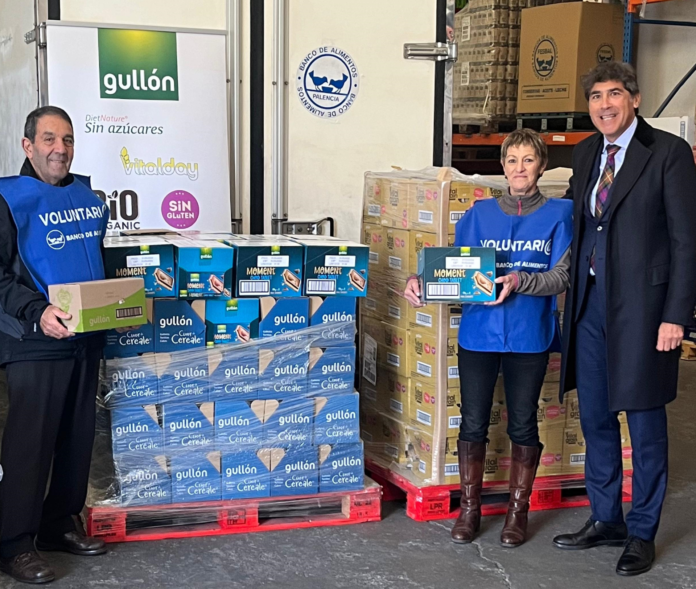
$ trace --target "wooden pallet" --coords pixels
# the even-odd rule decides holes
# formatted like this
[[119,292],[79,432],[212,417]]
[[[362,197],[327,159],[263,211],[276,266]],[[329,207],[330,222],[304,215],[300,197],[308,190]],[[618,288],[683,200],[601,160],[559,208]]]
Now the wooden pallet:
[[[459,512],[459,499],[461,494],[459,485],[447,485],[424,487],[419,487],[405,475],[400,474],[373,461],[366,460],[366,469],[372,478],[383,486],[383,501],[406,499],[406,515],[417,521],[427,521],[456,518]],[[584,507],[589,506],[589,499],[586,493],[583,476],[572,475],[549,477],[537,477],[530,500],[530,511]],[[500,515],[506,513],[509,495],[507,482],[484,482],[482,501],[482,515]],[[630,502],[632,497],[632,472],[625,472],[622,493],[624,502]]]
[[313,495],[208,502],[204,503],[133,507],[87,507],[83,514],[88,535],[100,538],[107,542],[124,542],[198,537],[354,524],[381,520],[381,506],[382,488],[373,480],[366,478],[365,488],[359,491],[328,493]]
[[588,113],[542,113],[538,114],[517,114],[517,129],[528,128],[541,132],[554,131],[564,132],[579,131],[594,131],[594,126]]

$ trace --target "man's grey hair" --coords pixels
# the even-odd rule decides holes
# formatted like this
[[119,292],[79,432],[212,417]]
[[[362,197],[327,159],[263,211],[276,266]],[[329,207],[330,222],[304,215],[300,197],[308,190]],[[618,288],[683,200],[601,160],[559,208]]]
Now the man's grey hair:
[[70,124],[71,128],[73,127],[71,119],[65,110],[54,106],[46,106],[35,109],[27,116],[24,128],[24,137],[28,139],[33,143],[35,142],[38,121],[45,116],[57,116]]
[[591,91],[595,84],[604,82],[613,81],[621,82],[626,90],[634,97],[640,93],[635,70],[630,64],[622,62],[610,61],[601,63],[585,75],[581,76],[581,80],[586,100],[589,100]]

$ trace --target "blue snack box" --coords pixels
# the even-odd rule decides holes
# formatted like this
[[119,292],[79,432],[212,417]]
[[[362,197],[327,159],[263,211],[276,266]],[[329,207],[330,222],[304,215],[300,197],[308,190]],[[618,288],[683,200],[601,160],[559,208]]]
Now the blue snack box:
[[364,489],[364,451],[362,442],[352,444],[323,445],[319,447],[320,471],[320,493],[337,492]]
[[232,299],[228,301],[211,300],[206,302],[206,313],[205,317],[206,327],[206,347],[212,347],[216,345],[246,342],[258,336],[259,310],[259,299]]
[[174,258],[174,246],[162,238],[154,236],[123,236],[121,237],[105,237],[104,242],[104,262],[106,278],[143,277],[146,297],[172,297],[177,296],[177,282]]
[[317,236],[313,238],[308,236],[294,239],[305,246],[305,267],[304,294],[308,295],[362,297],[366,297],[368,282],[369,247],[355,242],[334,239],[330,240]]
[[166,457],[162,455],[135,455],[126,454],[114,456],[114,461],[116,478],[119,483],[121,502],[122,506],[135,506],[168,504],[172,502],[171,477],[169,471]]
[[496,301],[496,250],[492,248],[470,247],[430,247],[421,249],[418,255],[418,273],[423,302],[470,303],[482,303]]
[[225,241],[235,249],[235,271],[234,292],[236,297],[259,297],[263,296],[286,297],[297,297],[302,295],[303,261],[303,246],[293,240],[279,236],[259,236],[253,235],[244,239]]
[[146,354],[131,358],[106,360],[106,377],[109,390],[105,397],[105,402],[107,407],[150,404],[159,402],[159,375],[157,363],[157,358],[155,354]]
[[325,297],[311,296],[310,301],[310,327],[327,326],[311,344],[316,347],[329,347],[354,345],[356,332],[356,298],[335,296]]
[[355,346],[350,347],[318,348],[310,348],[307,378],[307,390],[308,394],[320,393],[325,395],[330,394],[351,392],[355,385],[355,373],[356,353]]
[[254,400],[258,398],[259,358],[259,348],[255,345],[247,346],[243,345],[237,346],[221,346],[208,351],[209,381],[209,401],[235,400]]
[[309,353],[301,344],[286,342],[281,342],[259,349],[259,372],[258,399],[285,399],[305,395],[307,391],[307,371],[309,360]]
[[305,495],[318,493],[318,452],[314,446],[304,446],[274,448],[271,457],[271,496]]
[[250,447],[250,448],[222,454],[222,499],[227,500],[270,496],[270,480],[271,458],[272,449],[266,448]]
[[130,452],[143,453],[163,452],[164,442],[163,431],[157,405],[148,405],[130,406],[113,409],[110,413],[111,419],[112,446],[114,454],[118,454]]
[[313,399],[301,398],[278,401],[274,400],[266,400],[264,430],[266,443],[285,447],[289,446],[312,445],[315,404]]
[[217,447],[222,450],[226,447],[258,446],[265,441],[265,431],[264,426],[266,405],[266,401],[258,400],[250,402],[240,401],[220,401],[215,403],[215,438]]
[[309,324],[309,299],[305,297],[297,298],[276,299],[272,297],[264,297],[259,300],[260,311],[259,332],[260,339],[283,335],[283,341],[298,341],[305,339],[306,335],[296,332],[307,328]]
[[154,347],[156,353],[172,352],[205,347],[206,325],[205,321],[206,311],[206,301],[162,300],[155,301],[153,310],[154,314],[154,328],[155,340]]
[[215,439],[214,416],[214,403],[177,403],[162,406],[163,424],[165,445],[169,453],[173,455],[191,451],[211,449],[214,445]]
[[173,454],[170,459],[172,483],[172,503],[216,501],[221,499],[221,456],[218,451],[211,452],[189,452]]
[[209,400],[209,380],[208,371],[209,365],[208,361],[207,350],[204,348],[196,351],[192,350],[170,354],[163,353],[157,354],[159,381],[160,403],[166,403],[178,401],[205,402]]
[[318,446],[324,444],[353,444],[360,441],[359,398],[359,394],[357,392],[349,394],[315,398],[314,433],[313,443]]
[[225,244],[215,241],[203,241],[181,238],[168,238],[169,242],[173,245],[178,275],[178,297],[182,299],[195,299],[200,298],[229,300],[232,296],[232,283],[234,250]]
[[147,298],[146,301],[146,306],[148,322],[129,330],[119,329],[115,329],[106,331],[106,344],[104,350],[104,357],[107,359],[133,357],[147,353],[153,353],[155,350],[155,342],[153,318],[153,305],[154,299]]

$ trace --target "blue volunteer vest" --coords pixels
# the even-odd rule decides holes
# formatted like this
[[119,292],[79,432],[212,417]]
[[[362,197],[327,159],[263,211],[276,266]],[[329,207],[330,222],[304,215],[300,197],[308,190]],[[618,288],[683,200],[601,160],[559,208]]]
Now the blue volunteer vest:
[[89,178],[74,175],[75,180],[68,186],[56,187],[27,176],[0,178],[0,193],[6,200],[16,226],[19,255],[30,273],[39,291],[48,296],[48,285],[72,282],[99,280],[105,277],[101,249],[101,245],[108,221],[107,208],[89,187]]
[[[505,214],[495,199],[478,201],[457,223],[454,246],[496,247],[497,277],[517,270],[531,273],[548,271],[556,265],[571,244],[573,202],[552,198],[535,212],[525,216],[514,216]],[[556,306],[556,296],[534,296],[512,293],[503,304],[496,306],[463,304],[458,340],[460,347],[471,351],[533,353],[544,352],[559,342],[560,326],[554,313]]]

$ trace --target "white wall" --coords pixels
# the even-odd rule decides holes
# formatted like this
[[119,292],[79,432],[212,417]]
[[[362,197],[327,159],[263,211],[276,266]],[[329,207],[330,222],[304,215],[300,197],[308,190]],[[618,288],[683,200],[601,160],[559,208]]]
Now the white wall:
[[[650,118],[662,102],[677,83],[696,62],[696,28],[654,25],[638,25],[637,71],[642,95],[641,114]],[[692,0],[670,0],[672,1],[646,5],[645,18],[665,20],[676,20],[696,22],[696,2]],[[694,115],[696,104],[696,75],[695,73],[671,101],[662,116]]]
[[17,174],[24,158],[21,146],[24,122],[27,114],[37,106],[38,101],[36,78],[35,46],[25,44],[23,36],[34,27],[33,2],[26,0],[0,0],[0,176]]
[[213,29],[225,29],[226,0],[198,0],[194,3],[190,0],[61,0],[61,20],[77,22],[112,23],[131,25],[144,25],[168,27],[179,27]]

